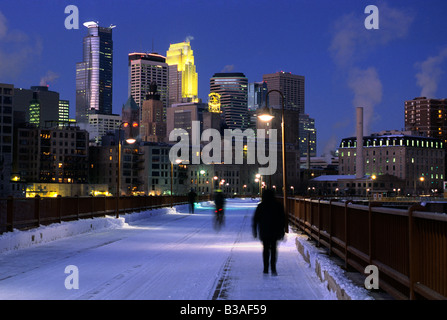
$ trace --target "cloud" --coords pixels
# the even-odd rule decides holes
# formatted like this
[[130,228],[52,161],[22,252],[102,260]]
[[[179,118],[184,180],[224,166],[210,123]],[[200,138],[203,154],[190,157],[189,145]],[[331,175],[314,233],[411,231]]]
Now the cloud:
[[59,76],[58,74],[50,70],[40,79],[40,86],[46,86],[50,83],[56,80]]
[[350,71],[348,82],[348,85],[354,94],[353,103],[353,107],[363,107],[363,111],[364,117],[363,121],[364,127],[364,133],[365,135],[369,133],[371,128],[371,123],[374,119],[374,108],[382,99],[382,84],[379,78],[377,71],[373,66],[366,69],[355,68]]
[[350,13],[344,15],[336,20],[331,30],[333,34],[329,49],[334,62],[339,69],[339,73],[346,78],[347,84],[353,94],[353,98],[352,102],[354,107],[364,107],[364,132],[366,135],[370,131],[372,123],[377,117],[374,113],[374,107],[382,101],[382,95],[383,89],[379,74],[376,68],[372,66],[366,67],[360,67],[375,49],[382,47],[395,40],[406,36],[414,19],[414,15],[409,12],[402,9],[392,8],[385,3],[378,5],[379,13],[379,30],[367,30],[364,26],[364,21],[367,15],[362,12]]
[[26,34],[18,30],[12,30],[8,28],[8,21],[1,11],[0,12],[0,77],[15,78],[37,57],[42,53],[42,41],[38,38],[32,39]]
[[235,66],[236,65],[232,64],[230,65],[225,65],[223,69],[222,68],[221,72],[232,72],[234,70]]
[[329,50],[334,60],[339,67],[348,67],[354,65],[364,58],[366,58],[371,51],[376,48],[387,44],[397,39],[406,37],[415,16],[411,13],[402,9],[391,8],[385,2],[378,6],[379,12],[379,30],[367,30],[364,26],[364,21],[367,15],[362,12],[348,13],[336,20],[331,30],[333,35]]
[[416,74],[417,83],[421,88],[420,96],[430,98],[434,98],[437,90],[439,81],[443,71],[441,67],[443,62],[447,59],[447,47],[441,50],[436,56],[432,56],[428,57],[425,61],[417,63],[416,66],[420,71]]

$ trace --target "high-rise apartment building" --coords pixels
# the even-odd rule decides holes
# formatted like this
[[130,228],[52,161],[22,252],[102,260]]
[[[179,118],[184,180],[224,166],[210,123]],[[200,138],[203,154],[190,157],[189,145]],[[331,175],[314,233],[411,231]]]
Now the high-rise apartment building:
[[248,81],[243,73],[216,73],[210,80],[210,92],[218,93],[220,97],[222,116],[228,128],[233,129],[245,129],[249,127],[248,105]]
[[164,109],[167,108],[169,99],[168,92],[168,65],[165,57],[156,53],[131,53],[128,55],[129,77],[129,94],[135,101],[137,105],[141,108],[152,83],[154,82],[157,86]]
[[88,28],[88,34],[84,37],[83,44],[83,62],[76,63],[76,119],[78,123],[88,123],[88,114],[92,113],[107,114],[112,114],[112,91],[113,69],[113,51],[112,30],[115,26],[105,27],[100,27],[98,23],[94,22],[87,22],[83,25]]
[[405,130],[417,131],[426,135],[426,136],[441,139],[445,144],[447,141],[447,99],[428,99],[425,97],[418,97],[414,99],[405,101]]
[[[289,72],[285,72],[281,71],[276,73],[263,75],[263,79],[267,84],[268,90],[278,90],[284,94],[284,103],[286,108],[296,109],[301,113],[305,113],[305,77],[300,75],[295,75]],[[270,107],[281,108],[282,102],[280,94],[274,92],[268,95]]]
[[194,62],[193,50],[191,49],[190,42],[185,41],[180,43],[171,44],[166,55],[166,62],[169,66],[169,106],[175,103],[188,102],[198,102],[198,76]]

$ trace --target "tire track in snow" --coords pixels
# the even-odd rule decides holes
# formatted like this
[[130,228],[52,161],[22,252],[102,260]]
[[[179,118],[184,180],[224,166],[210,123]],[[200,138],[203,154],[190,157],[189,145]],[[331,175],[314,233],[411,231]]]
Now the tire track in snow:
[[231,275],[230,277],[231,270],[232,258],[234,247],[241,241],[244,229],[247,223],[248,217],[248,213],[246,213],[243,220],[240,228],[237,235],[230,252],[229,256],[225,262],[221,270],[221,275],[218,280],[212,295],[211,300],[226,299],[228,290],[231,285]]

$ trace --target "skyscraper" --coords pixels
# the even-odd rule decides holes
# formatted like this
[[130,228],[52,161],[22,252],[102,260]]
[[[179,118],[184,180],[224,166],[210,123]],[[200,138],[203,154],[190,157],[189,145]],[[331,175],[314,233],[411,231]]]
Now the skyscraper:
[[231,129],[247,129],[249,121],[248,112],[248,81],[243,73],[216,73],[210,80],[210,93],[214,92],[220,94],[220,99],[222,116],[227,127]]
[[100,27],[97,22],[87,22],[83,25],[88,28],[88,34],[84,37],[83,44],[83,62],[76,63],[76,120],[80,123],[88,123],[88,113],[99,114],[112,114],[112,89],[113,67],[113,52],[112,29],[116,26],[104,27]]
[[299,145],[300,157],[305,157],[307,156],[312,157],[316,157],[316,141],[317,137],[316,136],[315,119],[310,118],[308,114],[299,114]]
[[163,107],[166,109],[169,100],[168,93],[168,65],[165,57],[156,53],[131,53],[128,55],[129,77],[129,95],[134,99],[136,103],[141,109],[147,93],[150,89],[151,82],[155,82],[157,86],[160,95],[160,99],[163,103]]
[[142,103],[142,110],[140,130],[141,141],[154,142],[164,142],[166,138],[166,122],[164,119],[164,115],[165,109],[161,100],[160,95],[155,86],[147,93],[146,98]]
[[[296,75],[286,72],[281,71],[271,74],[267,74],[263,75],[263,79],[267,84],[268,90],[278,90],[283,93],[284,99],[285,107],[298,110],[300,113],[304,113],[305,109],[305,80],[304,76]],[[282,101],[280,95],[276,93],[271,93],[268,97],[270,107],[276,107],[281,108]]]
[[198,76],[194,62],[193,50],[191,49],[190,42],[185,41],[180,43],[171,44],[166,56],[166,61],[169,66],[169,106],[175,103],[188,102],[198,102]]
[[264,82],[257,82],[249,83],[248,86],[248,109],[251,110],[257,110],[258,108],[262,108],[265,103],[266,97],[268,90],[267,83],[263,81]]

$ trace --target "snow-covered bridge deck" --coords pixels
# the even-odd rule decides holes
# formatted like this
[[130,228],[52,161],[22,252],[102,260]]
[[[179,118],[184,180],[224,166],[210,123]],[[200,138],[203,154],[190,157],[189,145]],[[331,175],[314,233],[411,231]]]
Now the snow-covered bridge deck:
[[[100,299],[203,300],[220,299],[243,300],[294,300],[301,299],[314,300],[335,299],[334,294],[329,292],[298,253],[295,243],[296,234],[289,232],[284,241],[279,243],[278,264],[278,276],[264,275],[262,271],[262,246],[258,239],[253,239],[251,231],[251,221],[257,201],[249,199],[227,200],[225,225],[218,231],[212,227],[212,207],[210,203],[202,203],[197,206],[195,214],[189,214],[186,204],[172,209],[156,209],[168,211],[124,224],[116,228],[106,228],[0,254],[0,299]],[[67,266],[76,266],[79,277],[79,289],[66,289],[65,281],[74,274],[64,272]],[[9,241],[4,235],[0,241]]]

